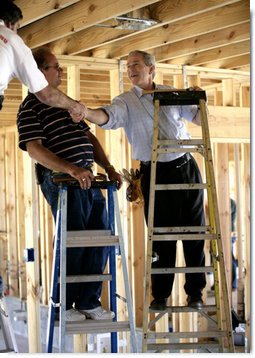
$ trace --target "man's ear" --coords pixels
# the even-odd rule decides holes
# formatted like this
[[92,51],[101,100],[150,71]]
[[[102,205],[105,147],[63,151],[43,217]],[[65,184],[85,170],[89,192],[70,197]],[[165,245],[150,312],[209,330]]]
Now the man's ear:
[[155,66],[153,65],[150,66],[149,74],[151,74],[155,72]]
[[4,22],[6,27],[12,30],[11,25],[12,25],[11,22],[7,21]]
[[11,30],[16,32],[15,24],[12,23],[8,21],[5,22],[6,27],[10,29]]

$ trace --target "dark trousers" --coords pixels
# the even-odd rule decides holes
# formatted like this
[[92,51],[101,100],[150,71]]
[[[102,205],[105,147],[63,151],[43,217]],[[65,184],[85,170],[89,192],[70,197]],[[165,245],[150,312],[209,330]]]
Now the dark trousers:
[[[100,190],[96,188],[85,190],[70,186],[68,189],[67,212],[67,230],[95,230],[108,229],[107,215],[105,199]],[[102,274],[108,259],[109,251],[109,247],[88,247],[84,248],[71,248],[67,249],[67,275]],[[66,309],[70,309],[74,302],[76,309],[91,309],[100,305],[100,299],[102,287],[102,282],[91,282],[87,283],[75,283],[66,285]],[[41,184],[41,189],[50,206],[55,220],[56,220],[58,193],[58,186],[51,181],[51,171],[46,171],[43,182]]]
[[[156,191],[155,198],[154,227],[189,226],[203,226],[205,222],[203,204],[203,190],[166,190],[164,191]],[[200,183],[202,181],[199,169],[193,157],[189,156],[192,158],[187,161],[184,157],[167,163],[158,162],[156,173],[156,184],[163,184]],[[159,260],[152,264],[152,268],[170,268],[175,267],[176,255],[176,241],[153,242],[153,250],[159,255]],[[205,265],[204,244],[204,240],[188,241],[182,240],[185,260],[187,267],[199,267]],[[166,298],[170,296],[174,280],[174,274],[152,274],[152,294],[154,298]],[[184,286],[185,292],[189,295],[200,295],[206,284],[205,273],[187,273],[185,276],[186,282]],[[144,211],[146,221],[148,224],[148,214],[151,165],[141,163],[142,187],[145,202]]]

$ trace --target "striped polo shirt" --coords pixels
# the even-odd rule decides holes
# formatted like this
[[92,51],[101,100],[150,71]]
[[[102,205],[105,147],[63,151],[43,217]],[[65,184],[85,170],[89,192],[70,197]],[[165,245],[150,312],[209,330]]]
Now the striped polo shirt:
[[59,157],[79,166],[83,166],[91,164],[94,162],[94,149],[86,133],[89,129],[88,125],[83,121],[79,123],[74,123],[71,118],[68,111],[58,108],[50,107],[47,105],[40,102],[34,94],[29,93],[20,106],[17,117],[17,123],[19,135],[19,147],[26,152],[26,142],[41,139],[44,146]]

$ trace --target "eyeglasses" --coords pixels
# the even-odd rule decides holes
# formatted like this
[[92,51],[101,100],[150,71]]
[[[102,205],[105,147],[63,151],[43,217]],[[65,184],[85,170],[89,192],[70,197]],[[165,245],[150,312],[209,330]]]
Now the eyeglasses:
[[50,68],[53,68],[58,71],[63,69],[61,67],[59,64],[54,64],[56,65],[45,65],[44,68],[46,70]]

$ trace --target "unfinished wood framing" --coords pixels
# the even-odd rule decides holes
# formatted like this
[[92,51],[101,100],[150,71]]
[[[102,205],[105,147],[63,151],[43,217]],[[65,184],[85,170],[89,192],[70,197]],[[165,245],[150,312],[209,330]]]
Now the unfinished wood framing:
[[[26,152],[22,155],[17,143],[16,113],[22,98],[22,89],[20,83],[14,79],[15,89],[8,90],[4,110],[0,112],[0,168],[1,172],[0,183],[0,245],[1,273],[10,294],[27,301],[29,313],[28,319],[29,331],[29,352],[41,352],[39,304],[48,304],[52,261],[52,240],[54,224],[49,207],[35,183],[32,161]],[[241,177],[240,189],[243,196],[238,216],[244,231],[240,239],[243,249],[245,272],[244,284],[245,300],[245,316],[249,329],[250,309],[250,234],[249,230],[250,220],[249,202],[250,180],[250,147],[249,72],[224,70],[193,66],[183,66],[159,63],[157,77],[158,81],[167,85],[176,85],[179,89],[186,85],[198,84],[207,91],[209,110],[209,125],[213,148],[220,208],[227,271],[229,284],[231,279],[230,268],[230,211],[229,200],[230,196],[229,181],[229,165],[234,161],[233,152],[233,145],[238,145],[240,155]],[[125,62],[115,60],[95,59],[79,56],[67,56],[61,55],[58,59],[64,70],[64,79],[61,88],[75,98],[80,99],[90,107],[96,107],[110,103],[111,99],[123,91],[127,91],[131,87],[126,75]],[[126,182],[118,193],[120,206],[124,238],[128,260],[129,275],[135,309],[137,327],[141,327],[142,323],[144,265],[146,227],[143,216],[143,208],[127,202],[125,196]],[[139,163],[131,159],[131,149],[122,130],[106,131],[89,124],[94,134],[98,137],[113,165],[119,170],[139,167]],[[186,297],[183,290],[183,282],[176,277],[171,301],[185,303]],[[34,247],[35,261],[26,264],[22,258],[22,250]],[[197,137],[200,129],[190,124],[188,128],[192,137]],[[86,343],[83,337],[77,338],[75,342],[78,352]],[[187,316],[186,330],[191,318]],[[124,307],[121,314],[126,315]],[[117,259],[117,266],[122,264]],[[180,321],[174,323],[180,326]],[[195,321],[197,317],[191,317]]]

